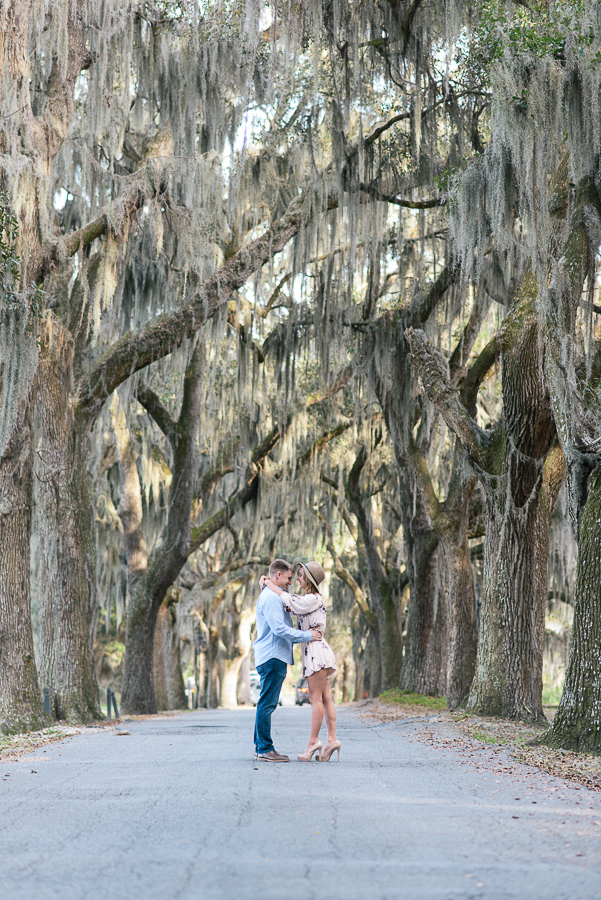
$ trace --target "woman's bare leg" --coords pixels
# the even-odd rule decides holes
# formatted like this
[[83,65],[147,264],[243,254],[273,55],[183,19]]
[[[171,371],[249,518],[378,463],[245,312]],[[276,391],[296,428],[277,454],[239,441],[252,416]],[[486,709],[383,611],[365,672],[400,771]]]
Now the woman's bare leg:
[[311,726],[310,737],[307,746],[307,750],[319,740],[319,735],[324,716],[324,708],[323,695],[327,680],[328,674],[330,670],[323,669],[308,676],[307,678],[311,708]]
[[333,744],[336,740],[336,708],[332,697],[330,679],[328,676],[324,689],[322,697],[327,730],[327,744]]

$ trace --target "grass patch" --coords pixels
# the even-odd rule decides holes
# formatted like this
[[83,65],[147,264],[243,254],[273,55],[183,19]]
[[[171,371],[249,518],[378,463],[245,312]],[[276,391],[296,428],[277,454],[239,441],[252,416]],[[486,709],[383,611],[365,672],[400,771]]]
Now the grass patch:
[[399,689],[394,689],[382,693],[378,698],[385,703],[392,703],[407,706],[416,706],[431,710],[440,711],[446,711],[447,707],[446,699],[428,695],[424,695]]
[[490,744],[498,744],[505,745],[509,743],[508,739],[498,735],[494,735],[489,733],[477,730],[473,730],[470,735],[477,740]]

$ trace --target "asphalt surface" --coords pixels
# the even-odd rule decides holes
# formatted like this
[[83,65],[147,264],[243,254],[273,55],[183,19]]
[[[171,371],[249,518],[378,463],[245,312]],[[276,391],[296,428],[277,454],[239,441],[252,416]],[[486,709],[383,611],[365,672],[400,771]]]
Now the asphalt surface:
[[[142,900],[289,900],[449,900],[457,898],[594,900],[601,897],[601,795],[548,776],[484,749],[467,754],[424,744],[415,738],[425,719],[382,725],[361,719],[355,710],[340,711],[341,762],[276,764],[254,761],[251,748],[254,711],[204,711],[124,723],[129,735],[106,731],[80,734],[15,762],[0,762],[0,900]],[[291,755],[304,749],[309,723],[309,708],[281,708],[273,715],[276,748]]]

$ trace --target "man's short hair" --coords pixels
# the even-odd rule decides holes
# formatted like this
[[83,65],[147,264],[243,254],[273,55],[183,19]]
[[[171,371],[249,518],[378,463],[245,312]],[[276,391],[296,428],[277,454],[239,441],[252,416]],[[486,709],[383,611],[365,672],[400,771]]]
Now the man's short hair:
[[279,558],[273,561],[270,565],[269,570],[269,576],[271,580],[276,576],[278,572],[283,572],[287,573],[293,571],[294,568],[292,564],[283,559]]

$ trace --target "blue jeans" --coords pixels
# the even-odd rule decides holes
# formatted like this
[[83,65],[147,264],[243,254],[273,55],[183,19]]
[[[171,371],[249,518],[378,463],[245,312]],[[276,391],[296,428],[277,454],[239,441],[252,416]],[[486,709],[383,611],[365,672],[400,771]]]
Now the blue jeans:
[[275,749],[271,737],[271,716],[277,706],[282,685],[285,679],[287,671],[287,664],[281,660],[273,658],[256,667],[261,679],[260,684],[260,696],[257,702],[254,737],[255,748],[257,753],[265,753]]

